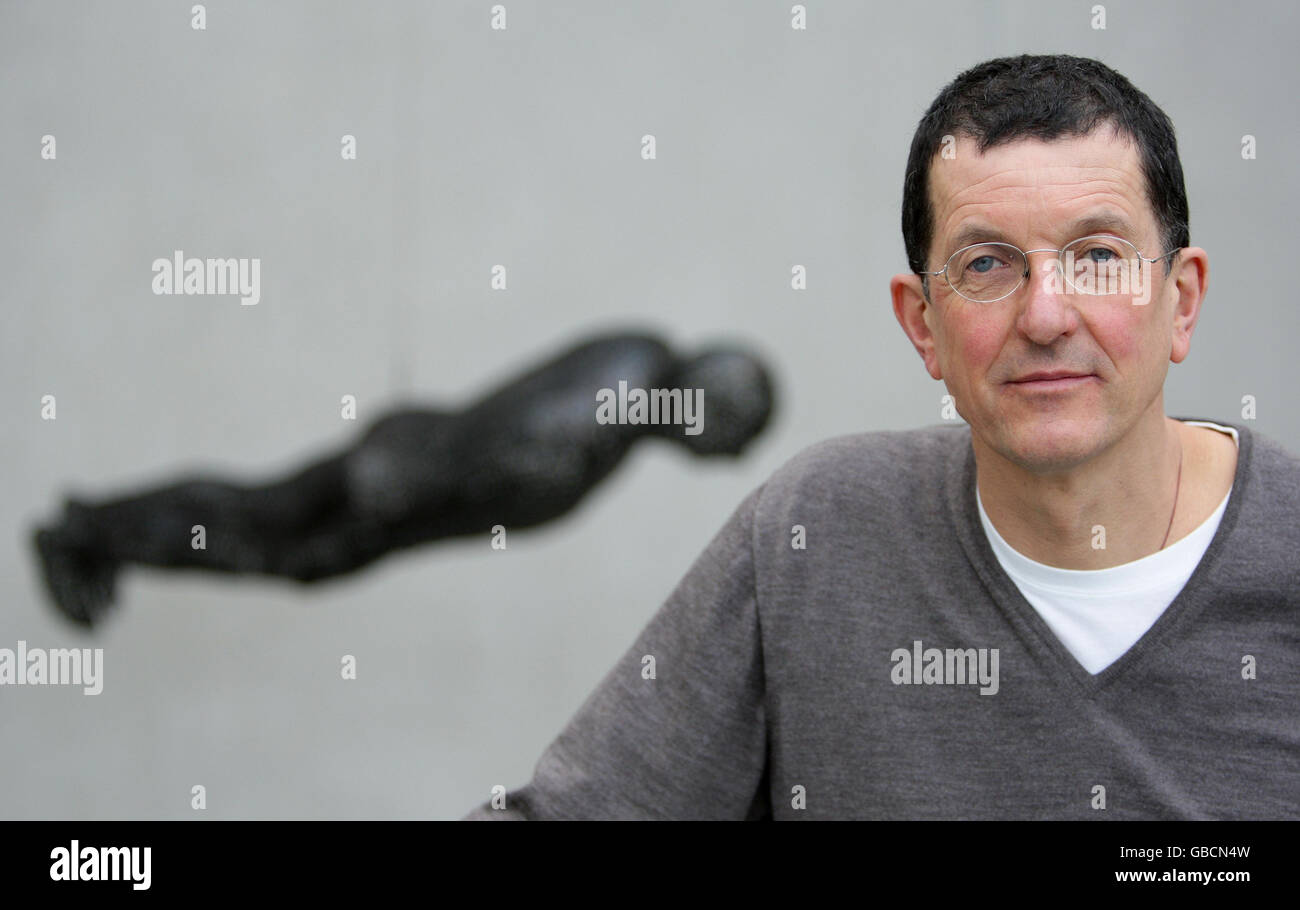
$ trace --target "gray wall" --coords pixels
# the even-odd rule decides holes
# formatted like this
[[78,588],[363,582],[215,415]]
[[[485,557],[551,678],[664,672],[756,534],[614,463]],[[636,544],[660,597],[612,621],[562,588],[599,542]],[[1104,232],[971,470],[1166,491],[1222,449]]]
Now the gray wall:
[[[104,693],[57,687],[0,688],[0,817],[191,818],[190,787],[207,787],[207,818],[454,818],[487,797],[492,784],[521,785],[543,749],[632,640],[742,496],[798,450],[832,434],[937,423],[942,386],[927,376],[890,312],[887,279],[905,268],[898,222],[904,161],[914,124],[941,85],[980,59],[1017,52],[1067,52],[1098,57],[1126,74],[1169,112],[1178,127],[1197,244],[1211,252],[1212,284],[1189,359],[1170,371],[1167,412],[1239,420],[1242,394],[1258,397],[1257,429],[1300,452],[1300,415],[1285,406],[1290,341],[1300,335],[1293,283],[1298,11],[1293,3],[1107,3],[1107,29],[1090,28],[1091,3],[810,3],[808,31],[791,31],[788,2],[508,3],[508,31],[488,29],[490,3],[209,3],[206,31],[191,29],[189,3],[40,3],[0,4],[0,254],[4,307],[0,370],[8,404],[0,460],[1,646],[104,647]],[[93,636],[63,624],[45,602],[25,537],[71,491],[94,497],[201,468],[248,480],[271,476],[352,439],[359,426],[339,419],[339,396],[356,394],[363,421],[399,398],[458,403],[575,336],[626,322],[658,327],[687,349],[726,334],[744,338],[774,362],[783,400],[771,431],[738,463],[702,462],[671,446],[646,443],[571,516],[540,532],[513,534],[504,553],[477,539],[412,550],[338,583],[304,590],[289,582],[128,569],[115,616]],[[261,257],[262,303],[242,308],[233,297],[153,296],[150,263],[177,248],[193,255]],[[789,289],[790,264],[809,267],[809,290]],[[509,291],[488,288],[492,264],[508,265]],[[657,135],[658,161],[640,160],[641,134]],[[57,395],[57,421],[39,419],[41,395]],[[340,160],[342,134],[357,136],[359,160]],[[341,655],[357,656],[359,679],[340,680]],[[42,135],[56,135],[58,160],[40,159]],[[1258,160],[1240,158],[1245,133],[1257,136]]]

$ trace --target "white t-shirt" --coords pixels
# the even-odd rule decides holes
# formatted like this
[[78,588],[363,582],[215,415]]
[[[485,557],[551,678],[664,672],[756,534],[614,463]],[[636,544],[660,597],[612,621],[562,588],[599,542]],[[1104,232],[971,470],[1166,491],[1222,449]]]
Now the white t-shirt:
[[[980,519],[992,550],[1004,570],[1070,653],[1092,674],[1098,673],[1125,653],[1154,623],[1185,585],[1214,537],[1231,493],[1231,488],[1214,512],[1193,532],[1163,549],[1144,558],[1102,570],[1071,570],[1049,566],[1026,557],[1007,544],[990,521],[980,499],[977,485],[976,496]],[[1239,445],[1237,430],[1207,421],[1184,421],[1187,425],[1208,427],[1231,435]]]

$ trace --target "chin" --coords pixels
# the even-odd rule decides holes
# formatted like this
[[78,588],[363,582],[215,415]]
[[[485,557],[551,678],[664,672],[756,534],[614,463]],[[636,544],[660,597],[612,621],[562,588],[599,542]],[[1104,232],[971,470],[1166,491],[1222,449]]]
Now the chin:
[[1074,419],[1062,416],[1045,416],[1036,420],[1024,420],[1012,427],[1006,427],[998,435],[1002,442],[1000,448],[1005,457],[1036,473],[1045,473],[1073,468],[1095,456],[1105,442],[1104,428],[1099,421]]

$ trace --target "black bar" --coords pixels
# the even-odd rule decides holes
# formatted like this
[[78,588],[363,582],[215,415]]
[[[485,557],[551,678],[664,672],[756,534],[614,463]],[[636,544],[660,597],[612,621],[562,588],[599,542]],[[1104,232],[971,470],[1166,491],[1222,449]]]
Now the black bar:
[[[601,876],[621,889],[611,899],[677,895],[684,883],[697,879],[723,889],[837,882],[863,897],[909,893],[1026,894],[1098,892],[1180,897],[1193,889],[1229,900],[1258,885],[1281,889],[1294,882],[1294,845],[1300,829],[1295,822],[831,822],[781,826],[714,823],[498,825],[451,822],[131,822],[2,822],[6,843],[0,876],[6,891],[78,892],[82,896],[152,894],[215,897],[287,892],[298,898],[384,895],[417,883],[429,897],[452,896],[464,885],[487,885],[485,894],[516,895],[529,883],[549,882],[543,893],[578,885],[582,891]],[[148,889],[141,888],[144,869],[125,865],[124,854],[100,852],[99,848],[149,847]],[[71,851],[74,840],[81,859],[77,881],[52,879],[71,870],[58,851]],[[1188,874],[1248,873],[1249,881],[1188,881]],[[94,872],[104,858],[106,876],[117,861],[118,880],[80,881],[81,871]],[[1155,881],[1119,881],[1120,873],[1154,874]]]

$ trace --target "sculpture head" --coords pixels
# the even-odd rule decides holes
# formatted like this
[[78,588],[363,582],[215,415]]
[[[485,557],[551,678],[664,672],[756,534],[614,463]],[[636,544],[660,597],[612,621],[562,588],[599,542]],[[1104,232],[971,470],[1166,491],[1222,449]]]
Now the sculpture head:
[[691,436],[682,425],[663,425],[662,433],[699,455],[737,455],[764,429],[772,413],[774,401],[772,382],[761,362],[752,354],[738,347],[719,345],[705,349],[684,362],[673,377],[671,386],[682,389],[703,389],[703,409],[702,430]]

